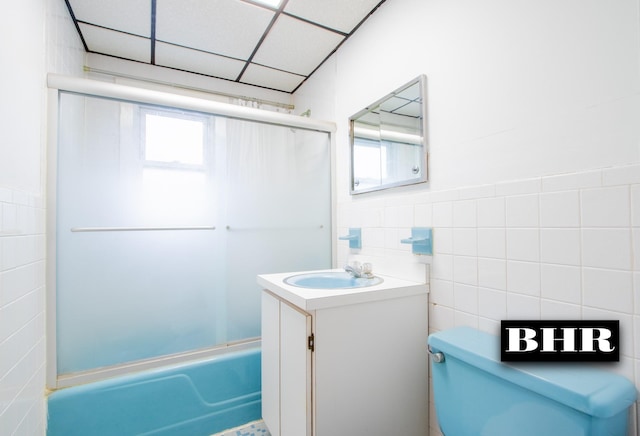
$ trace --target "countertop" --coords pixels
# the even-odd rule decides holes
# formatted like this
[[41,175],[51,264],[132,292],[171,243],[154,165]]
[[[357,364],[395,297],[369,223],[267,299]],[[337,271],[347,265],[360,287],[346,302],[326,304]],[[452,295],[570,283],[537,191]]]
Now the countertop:
[[428,288],[427,284],[376,274],[376,276],[382,278],[383,282],[377,285],[367,287],[343,289],[323,289],[295,287],[284,282],[285,278],[295,275],[317,272],[336,271],[345,271],[341,269],[332,269],[334,270],[306,271],[257,275],[257,283],[265,289],[305,311],[310,311],[346,305],[363,303],[428,293]]

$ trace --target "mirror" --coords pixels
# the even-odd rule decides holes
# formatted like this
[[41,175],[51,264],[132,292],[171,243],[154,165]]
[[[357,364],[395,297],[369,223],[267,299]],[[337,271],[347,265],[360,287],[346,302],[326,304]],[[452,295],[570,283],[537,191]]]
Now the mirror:
[[426,123],[426,76],[422,75],[350,117],[351,173],[351,194],[356,194],[424,182],[428,180],[427,164]]

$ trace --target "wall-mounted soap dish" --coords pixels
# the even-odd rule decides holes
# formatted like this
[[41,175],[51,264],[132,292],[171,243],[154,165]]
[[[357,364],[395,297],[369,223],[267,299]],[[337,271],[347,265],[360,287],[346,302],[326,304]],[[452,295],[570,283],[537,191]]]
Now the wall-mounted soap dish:
[[433,255],[432,232],[432,228],[417,227],[411,228],[411,237],[401,240],[401,243],[408,244],[412,244],[412,253],[422,255]]
[[349,240],[349,247],[355,249],[361,249],[362,245],[361,232],[361,228],[349,228],[349,235],[339,237],[340,240]]

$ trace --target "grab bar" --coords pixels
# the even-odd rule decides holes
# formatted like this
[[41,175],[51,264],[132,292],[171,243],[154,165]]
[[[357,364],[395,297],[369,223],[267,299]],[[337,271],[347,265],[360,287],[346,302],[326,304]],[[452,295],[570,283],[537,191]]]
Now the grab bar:
[[225,230],[232,231],[285,231],[300,230],[323,229],[325,225],[319,224],[321,225],[296,226],[286,226],[280,227],[276,226],[254,227],[239,227],[227,225]]
[[72,232],[107,232],[130,231],[160,231],[183,230],[215,230],[215,226],[185,226],[181,227],[77,227],[69,229]]

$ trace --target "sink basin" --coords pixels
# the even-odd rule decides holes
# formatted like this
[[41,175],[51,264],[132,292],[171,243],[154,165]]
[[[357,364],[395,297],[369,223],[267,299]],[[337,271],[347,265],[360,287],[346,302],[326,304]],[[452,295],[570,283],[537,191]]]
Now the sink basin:
[[383,279],[379,277],[365,278],[356,278],[347,272],[319,272],[315,273],[305,273],[287,277],[284,282],[293,286],[305,288],[328,289],[344,289],[366,287],[376,285],[382,283]]

